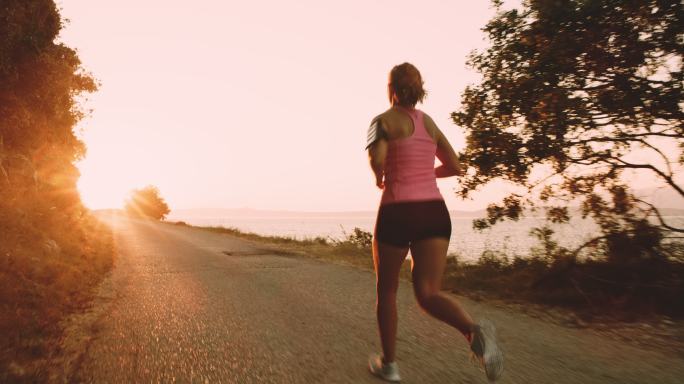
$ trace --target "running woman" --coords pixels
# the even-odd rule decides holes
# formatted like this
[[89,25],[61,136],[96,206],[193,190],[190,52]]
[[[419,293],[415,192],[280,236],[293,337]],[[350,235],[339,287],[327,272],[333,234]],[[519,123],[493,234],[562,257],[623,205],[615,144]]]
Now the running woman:
[[[413,286],[418,305],[430,315],[454,327],[464,335],[472,352],[483,365],[489,380],[497,380],[503,369],[503,356],[497,345],[493,324],[486,322],[475,323],[469,314],[451,297],[441,292],[441,286],[451,232],[450,216],[435,179],[460,175],[462,170],[456,153],[430,116],[415,108],[416,103],[423,101],[426,94],[421,76],[416,67],[408,62],[394,67],[389,74],[388,94],[391,107],[373,120],[368,131],[367,149],[376,184],[383,191],[377,218],[373,242],[373,256],[376,275],[377,302],[376,311],[383,354],[372,354],[369,363],[370,372],[387,381],[401,381],[395,357],[397,322],[396,296],[400,269],[410,249],[411,253]],[[435,168],[435,156],[442,164]]]

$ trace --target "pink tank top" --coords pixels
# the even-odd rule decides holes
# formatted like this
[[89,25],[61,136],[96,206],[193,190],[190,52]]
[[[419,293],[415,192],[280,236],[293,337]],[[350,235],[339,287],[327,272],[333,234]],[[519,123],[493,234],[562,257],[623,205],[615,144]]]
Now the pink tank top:
[[418,109],[399,108],[413,119],[414,133],[406,138],[390,140],[388,144],[388,151],[385,164],[385,186],[382,196],[381,205],[399,202],[439,200],[443,199],[436,182],[435,167],[435,160],[437,145],[424,126],[423,112]]

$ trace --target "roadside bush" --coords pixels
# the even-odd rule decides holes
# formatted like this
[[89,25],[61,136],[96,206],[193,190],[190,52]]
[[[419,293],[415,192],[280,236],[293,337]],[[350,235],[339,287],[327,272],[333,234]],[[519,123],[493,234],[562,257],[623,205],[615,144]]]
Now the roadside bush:
[[158,188],[150,185],[140,189],[133,190],[130,195],[125,204],[124,209],[130,216],[147,218],[157,220],[164,220],[170,211],[169,207],[165,201],[161,196]]
[[345,233],[345,237],[342,241],[353,245],[361,249],[370,249],[372,246],[372,241],[373,235],[369,232],[357,227],[356,226],[350,234]]
[[[486,250],[475,263],[448,268],[445,286],[461,293],[484,292],[493,296],[520,301],[531,301],[550,305],[567,307],[589,316],[613,316],[626,320],[633,320],[655,314],[661,314],[681,318],[684,314],[684,264],[676,259],[659,259],[652,257],[637,258],[634,252],[627,263],[621,258],[594,257],[590,254],[582,258],[577,257],[554,240],[552,229],[541,227],[531,231],[539,240],[539,244],[531,248],[528,257],[516,257],[511,261],[501,252]],[[684,245],[680,243],[669,243],[668,255],[684,255]]]

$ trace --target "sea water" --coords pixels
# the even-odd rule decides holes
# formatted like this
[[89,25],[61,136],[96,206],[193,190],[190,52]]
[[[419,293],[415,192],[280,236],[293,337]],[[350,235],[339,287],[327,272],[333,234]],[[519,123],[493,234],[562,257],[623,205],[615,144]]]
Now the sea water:
[[[475,260],[486,251],[499,252],[511,258],[517,256],[528,256],[532,247],[539,246],[539,240],[530,234],[533,228],[548,225],[555,232],[552,238],[562,246],[570,247],[580,245],[596,235],[598,228],[591,219],[573,218],[566,224],[550,224],[542,217],[526,217],[516,221],[507,221],[501,222],[486,230],[478,231],[473,228],[473,220],[476,216],[465,217],[452,213],[452,234],[449,249],[449,254],[454,254],[463,260]],[[353,214],[280,212],[272,214],[255,211],[247,214],[212,214],[208,211],[202,214],[172,213],[167,219],[171,221],[184,221],[189,224],[201,226],[219,226],[236,228],[244,232],[251,232],[263,235],[295,237],[299,239],[321,237],[337,240],[342,239],[356,228],[372,232],[375,220],[375,213],[370,212]],[[672,224],[684,226],[684,216],[667,217]]]

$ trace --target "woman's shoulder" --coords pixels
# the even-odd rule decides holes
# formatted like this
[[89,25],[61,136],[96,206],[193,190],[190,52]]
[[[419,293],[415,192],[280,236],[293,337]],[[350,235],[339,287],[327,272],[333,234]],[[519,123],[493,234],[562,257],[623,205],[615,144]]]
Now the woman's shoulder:
[[385,125],[385,126],[390,125],[394,123],[400,122],[401,120],[405,118],[405,112],[403,112],[394,107],[390,107],[390,108],[384,111],[378,115],[373,118],[372,122],[378,122]]
[[435,126],[436,126],[435,122],[434,121],[430,115],[423,111],[420,111],[421,115],[422,114],[424,122],[425,122],[430,125]]
[[391,122],[394,117],[395,110],[394,112],[391,108],[375,116],[371,121],[369,128],[371,129],[375,128],[379,131],[386,131],[389,122]]
[[428,133],[433,139],[437,140],[440,134],[439,128],[432,118],[426,113],[421,111],[421,112],[423,116],[423,123]]
[[367,131],[367,135],[366,148],[367,149],[378,140],[387,138],[386,124],[386,120],[385,116],[386,111],[372,118]]

